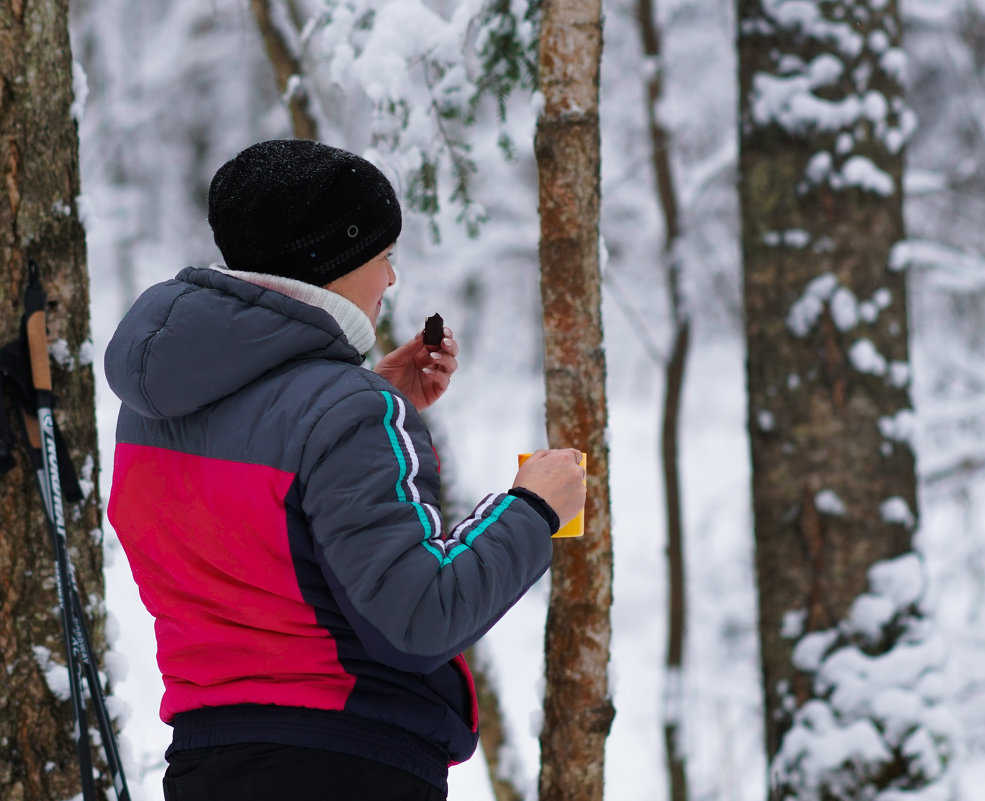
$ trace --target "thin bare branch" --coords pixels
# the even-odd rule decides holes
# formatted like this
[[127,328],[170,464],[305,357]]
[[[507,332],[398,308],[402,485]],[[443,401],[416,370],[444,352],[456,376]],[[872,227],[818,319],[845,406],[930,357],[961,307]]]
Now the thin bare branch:
[[[656,194],[664,217],[665,236],[662,251],[674,325],[672,354],[665,366],[665,391],[662,412],[660,452],[663,475],[666,516],[668,603],[668,634],[665,662],[668,682],[682,692],[683,655],[686,630],[686,577],[679,460],[679,412],[690,340],[689,318],[680,288],[680,261],[677,255],[682,228],[678,188],[675,182],[669,151],[669,133],[657,114],[663,91],[661,32],[656,19],[656,9],[653,0],[638,0],[637,11],[644,56],[649,62],[646,109]],[[689,791],[679,711],[683,702],[680,697],[672,700],[664,711],[664,747],[671,801],[688,801]]]
[[308,93],[300,83],[302,69],[286,38],[273,19],[270,0],[251,0],[251,7],[263,40],[268,57],[274,70],[278,89],[287,104],[295,138],[318,140],[318,125],[310,110]]

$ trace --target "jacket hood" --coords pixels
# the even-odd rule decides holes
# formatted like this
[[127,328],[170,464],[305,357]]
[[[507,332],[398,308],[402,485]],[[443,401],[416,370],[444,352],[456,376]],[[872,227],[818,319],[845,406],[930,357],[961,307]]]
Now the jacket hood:
[[105,353],[105,371],[110,387],[125,405],[146,418],[165,419],[182,417],[228,395],[289,360],[301,358],[325,358],[359,365],[363,357],[351,346],[337,323],[326,311],[214,270],[188,267],[172,279],[147,289],[124,316]]

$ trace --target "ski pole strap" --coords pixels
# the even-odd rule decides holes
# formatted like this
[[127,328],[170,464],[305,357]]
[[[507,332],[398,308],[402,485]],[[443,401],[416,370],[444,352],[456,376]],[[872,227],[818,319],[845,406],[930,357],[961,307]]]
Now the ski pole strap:
[[15,464],[14,452],[16,445],[16,437],[5,410],[2,401],[2,374],[0,374],[0,475],[9,471]]

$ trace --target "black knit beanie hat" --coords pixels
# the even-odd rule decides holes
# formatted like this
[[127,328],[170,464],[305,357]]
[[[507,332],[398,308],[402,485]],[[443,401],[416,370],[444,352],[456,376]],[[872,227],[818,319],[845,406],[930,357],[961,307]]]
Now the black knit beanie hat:
[[221,167],[210,185],[208,218],[216,243],[230,269],[278,275],[321,286],[361,266],[396,241],[402,224],[399,202],[389,181],[373,164],[349,152],[309,140],[273,140],[251,145]]

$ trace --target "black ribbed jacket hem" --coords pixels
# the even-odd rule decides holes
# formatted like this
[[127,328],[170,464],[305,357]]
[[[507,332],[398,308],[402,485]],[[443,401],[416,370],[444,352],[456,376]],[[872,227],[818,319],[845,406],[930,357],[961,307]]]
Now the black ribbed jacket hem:
[[371,759],[410,773],[447,793],[448,755],[432,744],[404,730],[354,716],[344,712],[272,705],[238,705],[221,707],[208,707],[178,714],[173,721],[173,738],[167,754],[190,749],[259,742],[315,748]]

